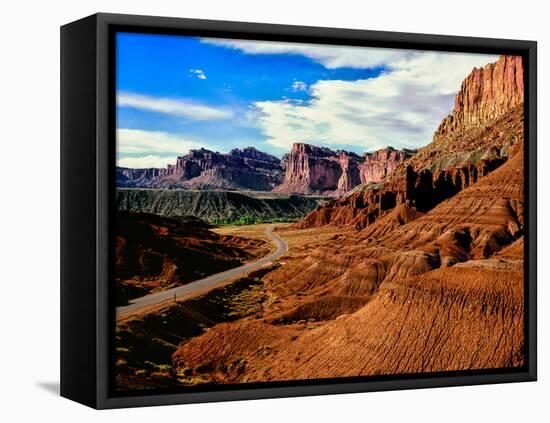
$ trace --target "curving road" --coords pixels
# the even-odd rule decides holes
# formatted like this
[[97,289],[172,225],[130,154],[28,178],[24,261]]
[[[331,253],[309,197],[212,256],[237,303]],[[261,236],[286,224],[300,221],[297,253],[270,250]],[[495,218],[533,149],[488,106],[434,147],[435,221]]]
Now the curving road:
[[285,240],[273,232],[274,226],[270,226],[266,231],[266,235],[272,240],[276,242],[277,248],[274,252],[253,262],[209,276],[205,278],[182,285],[168,290],[134,299],[129,301],[129,304],[125,306],[120,306],[116,308],[116,314],[117,318],[121,317],[127,313],[134,312],[142,308],[151,306],[156,304],[178,296],[186,295],[209,288],[212,288],[230,279],[244,276],[253,271],[258,269],[284,255],[288,250],[288,246]]

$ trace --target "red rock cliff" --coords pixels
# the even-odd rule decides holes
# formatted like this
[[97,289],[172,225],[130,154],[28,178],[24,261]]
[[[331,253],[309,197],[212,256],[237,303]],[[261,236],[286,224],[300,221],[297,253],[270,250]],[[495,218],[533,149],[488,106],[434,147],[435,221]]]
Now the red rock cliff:
[[417,151],[413,150],[396,150],[391,147],[387,147],[376,151],[372,153],[366,153],[364,156],[364,162],[359,166],[360,176],[360,182],[363,184],[367,184],[373,182],[379,182],[397,168],[399,164],[413,155]]
[[346,151],[333,151],[329,149],[303,143],[294,143],[291,152],[283,158],[282,166],[285,170],[284,183],[274,189],[279,192],[307,194],[339,195],[348,192],[362,183],[377,182],[390,173],[414,152],[402,150],[398,151],[390,147],[371,153],[366,153],[363,158],[354,153]]
[[327,148],[312,145],[303,143],[294,143],[291,151],[289,155],[285,157],[283,165],[285,169],[285,177],[283,183],[273,190],[279,192],[310,194],[314,193],[321,194],[328,191],[335,191],[338,187],[338,183],[342,175],[342,168],[339,162],[339,157],[337,153]]
[[498,61],[487,65],[482,68],[474,68],[463,82],[460,90],[456,95],[454,108],[452,113],[444,119],[434,134],[434,139],[438,139],[458,130],[464,130],[494,119],[502,115],[523,102],[524,98],[523,69],[522,58],[518,56],[501,56]]
[[203,148],[190,150],[186,155],[177,158],[176,164],[169,164],[166,168],[158,169],[117,169],[117,186],[125,187],[203,189],[245,189],[269,191],[275,186],[282,182],[283,174],[279,159],[271,155],[259,151],[252,147],[241,149],[233,149],[227,154],[211,151]]
[[344,193],[352,189],[361,183],[360,172],[359,167],[360,165],[358,156],[352,153],[341,151],[339,157],[339,162],[342,172],[342,174],[338,182],[337,190]]
[[319,206],[295,226],[302,228],[329,225],[350,225],[360,229],[368,226],[399,204],[404,204],[418,212],[427,212],[438,204],[477,182],[507,161],[511,153],[523,140],[523,71],[521,57],[502,56],[499,60],[480,69],[474,69],[465,79],[455,98],[455,107],[453,113],[444,119],[434,134],[433,141],[411,157],[397,163],[392,174],[384,177],[384,170],[392,167],[397,156],[387,151],[376,152],[366,157],[360,168],[362,181],[368,182],[382,179],[382,183],[374,187],[362,186],[352,193]]

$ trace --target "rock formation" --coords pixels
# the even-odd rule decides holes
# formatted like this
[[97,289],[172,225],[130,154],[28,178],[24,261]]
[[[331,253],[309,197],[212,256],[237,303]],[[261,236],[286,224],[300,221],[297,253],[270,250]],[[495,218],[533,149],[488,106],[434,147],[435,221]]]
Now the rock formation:
[[282,165],[285,170],[284,182],[273,190],[277,192],[329,195],[334,196],[346,193],[362,183],[378,182],[394,170],[402,161],[411,156],[412,151],[404,150],[396,150],[391,147],[379,150],[373,153],[367,153],[362,157],[354,153],[342,150],[336,151],[303,143],[294,143],[291,152],[283,158]]
[[361,183],[360,159],[357,155],[342,150],[339,154],[338,161],[340,165],[342,173],[338,181],[337,188],[338,192],[344,193],[349,191]]
[[117,186],[128,186],[145,184],[149,181],[160,176],[162,173],[163,169],[153,168],[136,169],[117,167],[116,172],[116,176]]
[[[438,372],[520,368],[525,365],[524,312],[524,158],[523,105],[521,101],[497,113],[477,114],[486,117],[474,125],[466,121],[442,134],[438,128],[432,143],[401,163],[379,183],[362,184],[342,196],[317,207],[299,225],[276,229],[292,245],[285,257],[259,277],[249,276],[250,289],[232,298],[229,316],[220,318],[218,299],[215,319],[202,319],[192,336],[184,332],[199,314],[193,306],[207,296],[179,305],[172,304],[158,314],[137,319],[132,328],[148,326],[147,352],[153,340],[164,347],[164,361],[158,361],[171,370],[162,382],[180,387],[201,384],[241,383]],[[287,170],[310,154],[306,147],[287,158]],[[148,367],[144,386],[157,387],[158,374]],[[351,176],[348,159],[337,154],[333,160]],[[512,59],[504,56],[494,65],[483,69],[499,69]],[[134,381],[138,373],[128,369],[127,380]],[[473,102],[469,110],[486,110]],[[476,91],[465,84],[460,93]],[[297,170],[311,169],[309,161]],[[518,87],[509,96],[520,96]],[[152,327],[155,318],[162,322]],[[470,76],[465,81],[478,82]]]
[[342,175],[342,168],[339,161],[339,154],[327,148],[302,143],[294,143],[291,151],[283,160],[283,166],[285,170],[284,182],[273,190],[277,192],[308,194],[321,194],[333,191],[338,188],[338,183]]
[[[436,205],[475,183],[505,162],[514,146],[523,140],[523,86],[521,57],[502,56],[496,63],[474,70],[464,81],[455,101],[455,108],[452,114],[445,118],[434,134],[433,141],[417,153],[398,163],[383,181],[375,186],[364,184],[354,189],[352,193],[319,206],[297,225],[302,228],[328,225],[351,225],[359,229],[366,227],[398,204],[410,205],[420,212],[428,211]],[[392,162],[386,159],[384,166]],[[371,169],[379,169],[374,164]],[[373,156],[379,160],[379,154]],[[381,157],[387,157],[385,152]]]
[[187,155],[178,157],[175,164],[170,164],[165,168],[133,169],[118,167],[116,171],[117,186],[121,188],[147,188],[213,190],[252,190],[296,194],[337,196],[346,193],[362,183],[378,182],[389,174],[404,160],[411,156],[413,152],[408,150],[396,150],[390,147],[371,153],[365,153],[363,157],[351,152],[341,150],[335,151],[328,148],[302,143],[294,143],[290,153],[284,155],[282,160],[251,147],[231,150],[227,155],[202,148],[189,151]]
[[[267,303],[259,315],[236,322],[217,325],[204,334],[180,345],[171,358],[176,370],[186,367],[207,371],[208,376],[216,383],[228,383],[403,374],[446,371],[522,367],[525,363],[523,267],[524,195],[523,109],[521,103],[502,101],[509,106],[497,112],[479,112],[477,124],[468,119],[443,135],[439,128],[431,145],[396,168],[392,174],[374,187],[365,186],[317,208],[299,226],[309,230],[295,229],[287,235],[306,238],[303,249],[297,249],[285,259],[285,264],[264,279],[270,292],[276,293],[278,301],[272,305]],[[499,69],[514,60],[503,56],[496,64],[483,69]],[[457,97],[464,97],[463,92],[476,92],[465,83]],[[477,85],[478,69],[466,81]],[[487,110],[473,101],[470,110]],[[509,93],[511,98],[521,95],[518,89]],[[486,96],[478,96],[482,104]]]
[[442,138],[455,131],[462,131],[499,117],[519,104],[523,104],[524,94],[523,67],[521,56],[502,56],[497,62],[489,64],[482,68],[475,68],[463,82],[460,90],[455,98],[455,103],[453,112],[443,120],[433,136],[435,140]]
[[359,167],[360,173],[360,182],[363,184],[376,183],[381,181],[398,167],[399,164],[409,158],[416,153],[416,150],[396,150],[392,147],[388,147],[371,153],[365,153],[364,160]]
[[187,155],[178,157],[175,164],[162,169],[135,169],[117,168],[117,187],[171,188],[200,189],[232,189],[268,191],[282,182],[283,173],[279,159],[271,155],[259,151],[251,146],[241,150],[235,149],[226,154],[211,151],[203,148],[189,151]]

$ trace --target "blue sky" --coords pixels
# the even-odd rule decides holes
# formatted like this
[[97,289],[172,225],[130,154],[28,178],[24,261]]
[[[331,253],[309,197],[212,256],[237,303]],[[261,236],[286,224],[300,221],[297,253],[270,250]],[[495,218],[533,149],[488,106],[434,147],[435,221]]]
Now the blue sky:
[[[417,147],[428,143],[438,121],[450,111],[454,94],[471,68],[495,60],[494,56],[415,52],[410,51],[237,40],[206,39],[184,36],[119,33],[117,37],[117,160],[119,165],[131,167],[163,167],[192,148],[204,147],[223,152],[251,145],[280,157],[296,140],[360,153],[389,145],[396,147]],[[433,65],[446,65],[434,78]]]

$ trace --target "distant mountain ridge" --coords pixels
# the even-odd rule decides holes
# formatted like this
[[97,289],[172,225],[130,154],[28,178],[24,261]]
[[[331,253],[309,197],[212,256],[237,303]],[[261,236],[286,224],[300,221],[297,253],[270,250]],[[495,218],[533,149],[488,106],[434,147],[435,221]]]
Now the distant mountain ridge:
[[168,164],[166,168],[133,169],[117,167],[116,180],[118,187],[129,187],[179,189],[194,189],[211,190],[224,189],[269,191],[281,182],[283,177],[283,172],[280,166],[280,160],[274,156],[259,151],[252,147],[248,147],[244,149],[235,149],[226,154],[211,151],[203,148],[190,150],[188,154],[178,157],[175,165]]
[[252,147],[231,150],[227,155],[202,148],[190,150],[188,154],[178,157],[175,164],[170,164],[165,168],[154,168],[136,169],[116,167],[116,182],[118,188],[146,188],[208,190],[237,190],[270,191],[291,194],[320,195],[336,196],[345,193],[362,184],[379,181],[392,171],[404,160],[414,154],[415,150],[399,150],[389,147],[361,156],[355,153],[342,150],[334,151],[328,148],[300,142],[295,142],[290,153],[280,160],[276,157]]
[[282,184],[276,187],[274,191],[278,192],[337,196],[345,193],[362,184],[380,181],[403,161],[412,156],[417,150],[397,150],[392,147],[387,147],[371,153],[366,153],[362,156],[343,150],[333,150],[304,143],[294,143],[291,152],[283,158],[283,166],[285,170],[285,178]]

